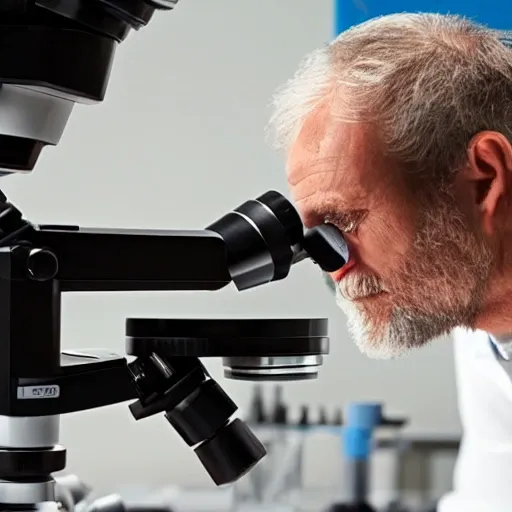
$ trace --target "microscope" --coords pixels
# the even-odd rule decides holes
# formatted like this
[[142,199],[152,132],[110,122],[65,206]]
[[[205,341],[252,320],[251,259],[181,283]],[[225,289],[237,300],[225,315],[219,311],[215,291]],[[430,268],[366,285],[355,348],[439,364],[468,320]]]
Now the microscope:
[[[60,331],[61,298],[63,292],[219,290],[232,283],[241,291],[286,278],[292,266],[309,258],[325,272],[338,270],[348,259],[347,247],[339,231],[329,223],[307,231],[291,203],[278,192],[270,191],[239,206],[204,229],[195,231],[139,231],[87,229],[70,225],[40,225],[32,223],[0,192],[0,503],[3,510],[57,509],[54,474],[66,468],[66,451],[59,443],[59,415],[131,401],[130,410],[136,421],[161,413],[196,454],[217,486],[234,482],[247,472],[266,454],[263,446],[242,420],[234,417],[238,407],[207,372],[200,358],[222,358],[227,378],[257,381],[314,379],[328,349],[327,319],[194,319],[130,318],[126,319],[126,356],[102,351],[71,351],[61,348]],[[1,0],[0,11],[0,169],[3,176],[18,173],[31,174],[44,147],[57,145],[75,104],[95,104],[104,100],[115,50],[132,31],[147,26],[156,11],[172,11],[178,0]]]

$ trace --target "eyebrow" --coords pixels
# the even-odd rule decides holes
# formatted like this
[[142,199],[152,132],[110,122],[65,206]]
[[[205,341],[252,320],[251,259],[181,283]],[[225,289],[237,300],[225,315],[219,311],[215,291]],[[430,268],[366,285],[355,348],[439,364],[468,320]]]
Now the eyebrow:
[[343,208],[339,204],[338,206],[332,205],[327,205],[314,209],[307,213],[308,223],[309,224],[315,225],[328,222],[337,225],[341,228],[344,228],[346,223],[347,224],[354,222],[361,222],[368,213],[368,209]]
[[344,221],[353,220],[356,218],[360,218],[368,213],[368,209],[345,209],[338,207],[325,207],[320,209],[316,212],[318,216],[326,221],[330,220],[335,222],[336,221]]

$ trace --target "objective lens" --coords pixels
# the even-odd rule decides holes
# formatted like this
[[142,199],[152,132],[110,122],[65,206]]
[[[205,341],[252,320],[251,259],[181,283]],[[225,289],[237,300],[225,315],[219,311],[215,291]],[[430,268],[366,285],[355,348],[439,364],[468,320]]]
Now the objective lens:
[[194,451],[213,480],[217,485],[221,485],[234,482],[242,476],[260,460],[266,453],[263,446],[241,420],[229,421],[237,408],[235,404],[213,379],[206,381],[196,389],[193,393],[165,415],[168,420],[189,446],[198,445]]
[[252,433],[245,423],[238,419],[232,420],[233,414],[237,411],[237,406],[214,380],[210,378],[204,366],[194,357],[167,358],[161,353],[158,357],[145,357],[137,359],[128,365],[132,380],[138,389],[140,400],[130,405],[130,409],[136,420],[163,412],[167,420],[190,447],[194,447],[194,451],[213,480],[218,485],[232,483],[242,476],[266,454],[265,448]]
[[243,476],[260,460],[267,454],[264,447],[243,421],[236,419],[216,432],[216,436],[199,446],[195,451],[198,457],[216,484],[221,485],[234,482]]
[[215,435],[216,431],[227,423],[237,409],[236,405],[214,380],[210,379],[204,382],[190,395],[174,408],[165,414],[167,419],[189,446],[194,446]]

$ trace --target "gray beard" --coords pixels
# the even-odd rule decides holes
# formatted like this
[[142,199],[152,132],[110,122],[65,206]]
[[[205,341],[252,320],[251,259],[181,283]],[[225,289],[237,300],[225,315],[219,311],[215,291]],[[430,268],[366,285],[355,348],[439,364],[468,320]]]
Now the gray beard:
[[356,345],[362,353],[372,359],[379,359],[383,360],[394,359],[404,356],[412,350],[423,346],[441,336],[449,333],[458,323],[453,316],[441,315],[421,315],[408,312],[403,309],[396,307],[387,322],[382,325],[376,325],[366,314],[363,308],[344,297],[336,285],[336,301],[339,308],[343,311],[347,318],[347,325],[350,333]]

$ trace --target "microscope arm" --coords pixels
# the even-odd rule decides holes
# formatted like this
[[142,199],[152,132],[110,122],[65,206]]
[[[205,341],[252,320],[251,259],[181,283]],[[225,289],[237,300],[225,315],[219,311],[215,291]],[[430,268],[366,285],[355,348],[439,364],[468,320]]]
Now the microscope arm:
[[[83,229],[72,226],[36,226],[24,220],[20,211],[4,198],[0,205],[0,267],[4,269],[4,275],[0,276],[0,302],[8,307],[9,314],[0,325],[0,333],[6,342],[0,345],[0,374],[18,376],[16,386],[0,387],[0,413],[31,416],[60,414],[100,407],[141,397],[125,357],[103,351],[60,351],[60,312],[61,293],[67,291],[81,292],[88,291],[217,290],[232,281],[228,270],[226,247],[221,237],[213,231],[142,231]],[[177,366],[187,374],[192,368],[180,362]],[[202,365],[195,358],[192,367],[201,373]],[[49,400],[33,400],[37,396],[53,398]],[[173,398],[180,400],[182,395],[173,391]]]
[[13,249],[19,256],[20,270],[36,281],[57,279],[61,292],[71,291],[77,292],[184,290],[217,290],[227,285],[231,280],[228,269],[226,247],[221,237],[215,232],[204,230],[191,231],[165,230],[115,230],[85,229],[74,226],[32,226],[23,234],[22,243]]

